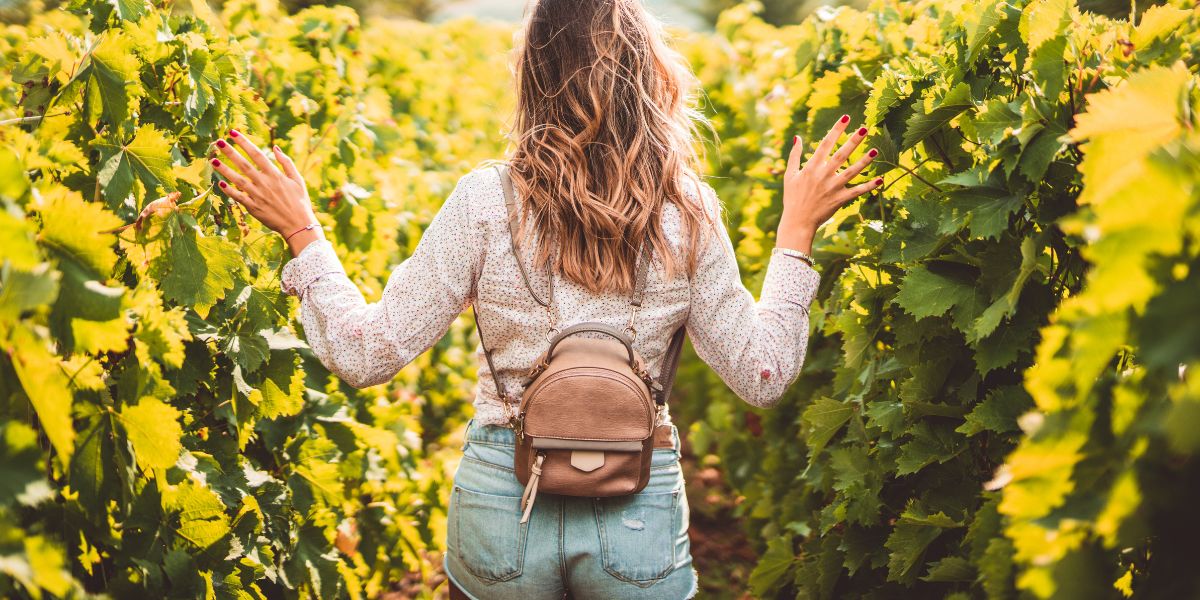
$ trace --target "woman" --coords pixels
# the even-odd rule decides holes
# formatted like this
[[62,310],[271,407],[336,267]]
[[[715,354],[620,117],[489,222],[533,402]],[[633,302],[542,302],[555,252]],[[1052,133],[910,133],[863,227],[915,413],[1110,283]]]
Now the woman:
[[[634,347],[657,374],[671,333],[683,323],[697,353],[742,399],[756,406],[771,407],[798,375],[806,354],[809,308],[820,277],[807,256],[817,227],[848,201],[881,185],[879,178],[847,188],[877,153],[872,151],[840,170],[868,131],[860,127],[835,149],[850,120],[842,116],[802,167],[802,144],[794,138],[783,180],[783,212],[758,303],[743,284],[714,189],[699,181],[693,134],[699,117],[692,108],[694,81],[681,57],[665,45],[660,27],[637,0],[539,0],[527,16],[516,67],[517,109],[509,164],[521,217],[518,250],[531,279],[525,287],[511,244],[501,178],[495,169],[479,168],[462,177],[425,232],[413,254],[393,271],[380,301],[367,305],[317,225],[303,180],[291,160],[275,146],[274,162],[237,131],[216,143],[226,162],[214,158],[221,188],[267,226],[285,236],[294,259],[283,266],[284,291],[300,297],[300,319],[313,353],[336,375],[357,388],[383,383],[441,338],[465,307],[472,306],[493,352],[492,369],[480,360],[477,393],[449,509],[446,567],[454,597],[488,599],[689,598],[697,592],[687,533],[688,510],[679,463],[679,438],[672,425],[670,446],[654,449],[651,482],[637,495],[600,499],[546,495],[538,500],[527,524],[516,520],[522,487],[513,474],[514,433],[503,413],[494,378],[518,393],[523,374],[546,349],[550,318],[564,324],[590,320],[623,326],[640,240],[650,239],[654,259],[643,303],[636,315]],[[554,316],[529,293],[552,288],[537,266],[552,262]]]

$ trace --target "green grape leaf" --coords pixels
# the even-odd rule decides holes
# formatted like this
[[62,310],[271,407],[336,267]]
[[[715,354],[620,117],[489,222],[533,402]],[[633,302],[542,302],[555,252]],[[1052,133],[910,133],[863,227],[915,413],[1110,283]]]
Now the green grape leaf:
[[929,545],[940,536],[943,530],[941,528],[915,524],[901,521],[895,527],[883,546],[890,552],[888,562],[888,580],[911,585],[919,574],[916,567],[923,563],[923,557]]
[[148,13],[145,0],[108,0],[112,5],[114,9],[114,13],[124,20],[136,21]]
[[179,304],[193,308],[203,317],[235,284],[238,279],[244,279],[245,264],[237,246],[221,238],[200,235],[178,217],[173,215],[174,224],[169,246],[155,259],[154,266],[159,276],[159,285],[165,297]]
[[821,397],[810,405],[803,413],[803,419],[811,428],[806,440],[810,450],[810,457],[815,457],[852,416],[854,412],[853,405],[826,397]]
[[1017,430],[1017,417],[1033,407],[1032,400],[1024,390],[1017,386],[1007,386],[990,391],[984,400],[966,415],[965,422],[955,430],[967,436],[973,436],[986,431],[1001,433]]
[[115,32],[102,40],[90,56],[90,64],[86,71],[89,95],[92,103],[101,107],[102,113],[109,125],[114,127],[124,124],[129,120],[136,101],[143,93],[139,81],[140,62],[134,49],[132,42],[127,36]]
[[96,176],[104,196],[111,206],[122,203],[133,192],[135,180],[144,186],[147,196],[151,198],[160,193],[164,194],[172,190],[176,183],[176,179],[172,164],[171,145],[163,133],[151,125],[138,128],[133,138],[129,143],[121,145],[97,141],[94,146],[101,151],[101,166]]
[[1022,208],[1023,202],[1019,196],[994,188],[977,187],[954,191],[948,194],[947,206],[953,211],[966,219],[972,237],[988,239],[998,238],[1008,227],[1011,216]]
[[972,582],[975,578],[975,569],[967,559],[955,556],[949,556],[930,564],[928,573],[919,579],[930,582]]
[[982,375],[986,375],[993,370],[1008,366],[1015,362],[1021,354],[1031,352],[1039,324],[1033,320],[1015,319],[1003,327],[999,327],[987,337],[971,342],[977,371]]
[[1006,598],[1013,597],[1013,590],[1012,581],[1015,568],[1013,559],[1014,549],[1012,542],[1003,537],[993,537],[987,541],[987,546],[982,558],[978,560],[979,576],[983,588],[988,598]]
[[767,545],[767,550],[755,566],[750,576],[750,587],[758,597],[766,597],[779,587],[787,573],[798,563],[792,547],[792,537],[788,535],[770,540]]
[[222,351],[233,358],[235,362],[239,365],[244,373],[251,373],[258,369],[266,360],[270,351],[267,340],[257,332],[239,331],[222,339]]
[[1022,259],[1020,267],[1013,280],[1012,284],[1005,294],[990,305],[976,321],[969,337],[973,340],[983,338],[991,334],[998,327],[1002,320],[1009,317],[1015,312],[1020,295],[1030,277],[1037,267],[1037,250],[1033,238],[1024,238],[1020,245]]
[[909,269],[900,285],[900,289],[893,301],[910,314],[919,319],[926,317],[943,315],[957,304],[968,300],[975,294],[975,286],[972,282],[953,274],[931,271],[927,265],[919,265]]
[[1020,112],[1020,102],[1007,100],[1003,98],[993,98],[984,103],[984,108],[972,118],[968,119],[964,118],[964,130],[974,134],[979,142],[984,143],[998,144],[1007,136],[1022,126],[1022,116]]
[[81,430],[81,439],[70,464],[70,486],[78,492],[78,501],[84,509],[94,515],[104,515],[112,482],[108,477],[114,463],[111,421],[107,416],[97,414],[90,418],[86,427]]
[[1034,50],[1030,59],[1029,69],[1032,73],[1035,80],[1041,88],[1041,95],[1051,100],[1056,100],[1064,88],[1067,66],[1064,57],[1067,47],[1068,41],[1066,37],[1061,35],[1053,38]]
[[904,427],[903,402],[877,400],[868,404],[866,412],[869,426],[877,427],[888,433],[900,433]]
[[952,459],[966,448],[962,438],[953,434],[949,429],[922,421],[910,428],[911,439],[901,446],[901,454],[897,462],[897,475],[906,475],[915,473],[934,462],[943,463]]
[[979,56],[981,50],[990,44],[997,34],[996,27],[1005,17],[1003,10],[1006,3],[1001,0],[989,0],[982,6],[976,5],[964,13],[964,19],[967,32],[967,52],[966,65],[973,65]]
[[907,127],[902,140],[902,149],[910,148],[930,135],[936,130],[946,125],[955,117],[974,106],[971,95],[971,87],[966,83],[959,83],[946,92],[933,109],[925,113],[916,113],[910,117],[906,123]]
[[344,580],[339,576],[337,551],[329,542],[324,532],[324,528],[312,525],[305,525],[299,529],[298,538],[295,549],[286,566],[289,580],[299,582],[304,581],[310,586],[317,598],[338,598]]

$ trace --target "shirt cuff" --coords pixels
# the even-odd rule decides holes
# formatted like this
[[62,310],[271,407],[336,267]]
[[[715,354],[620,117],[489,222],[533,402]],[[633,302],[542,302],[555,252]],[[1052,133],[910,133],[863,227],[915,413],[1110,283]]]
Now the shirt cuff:
[[820,280],[820,274],[804,260],[778,252],[772,249],[764,280],[762,294],[763,298],[781,299],[803,307],[806,311],[814,299]]
[[330,274],[345,274],[344,268],[329,241],[324,239],[319,239],[310,243],[301,251],[299,255],[288,261],[283,267],[281,275],[281,287],[286,294],[300,297],[311,284],[321,277]]

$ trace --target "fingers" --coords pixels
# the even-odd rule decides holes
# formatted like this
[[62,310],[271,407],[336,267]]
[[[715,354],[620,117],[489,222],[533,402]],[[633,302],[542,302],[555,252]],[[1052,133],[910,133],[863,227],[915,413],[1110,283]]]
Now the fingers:
[[878,150],[872,149],[860,157],[860,158],[847,168],[838,172],[838,180],[840,185],[844,185],[863,171],[873,160],[878,154]]
[[883,180],[880,176],[871,181],[848,188],[838,199],[838,204],[842,205],[854,199],[879,187],[883,184]]
[[867,127],[861,127],[857,129],[835,154],[831,160],[831,164],[839,166],[843,164],[854,150],[865,138],[868,131]]
[[214,158],[211,163],[215,171],[219,173],[235,186],[243,190],[248,190],[253,186],[253,182],[233,169],[227,164],[218,159]]
[[814,158],[822,161],[827,160],[836,142],[845,130],[848,124],[850,119],[849,115],[843,115],[834,125],[821,141],[818,145],[814,153]]
[[241,190],[237,189],[233,186],[228,184],[224,181],[219,181],[218,185],[223,192],[230,197],[247,208],[247,210],[252,210],[254,202],[248,194]]
[[294,180],[298,183],[303,183],[303,179],[291,158],[282,152],[278,145],[273,145],[273,151],[277,161],[282,167],[284,173],[290,178]]
[[252,178],[260,171],[253,165],[240,153],[231,145],[222,140],[217,140],[216,145],[219,150],[226,158],[227,162],[229,162],[248,178]]
[[789,154],[785,173],[794,173],[800,170],[802,166],[803,150],[803,141],[798,135],[793,138],[793,145]]
[[231,129],[229,132],[230,137],[245,153],[262,172],[269,173],[276,170],[275,166],[271,164],[266,155],[251,141],[235,129]]

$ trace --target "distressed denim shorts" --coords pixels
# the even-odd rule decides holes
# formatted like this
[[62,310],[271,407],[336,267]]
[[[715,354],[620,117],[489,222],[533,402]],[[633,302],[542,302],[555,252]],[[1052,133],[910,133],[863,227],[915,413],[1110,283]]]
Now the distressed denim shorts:
[[683,600],[697,593],[697,575],[692,563],[688,533],[689,513],[680,463],[679,432],[672,427],[673,448],[654,448],[650,479],[644,490],[634,495],[604,498],[577,497],[538,493],[528,522],[520,525],[522,486],[514,474],[515,432],[507,427],[477,424],[473,420],[468,424],[463,458],[455,474],[448,515],[445,567],[448,576],[466,595],[477,600],[562,600],[569,590],[572,600],[627,599]]

